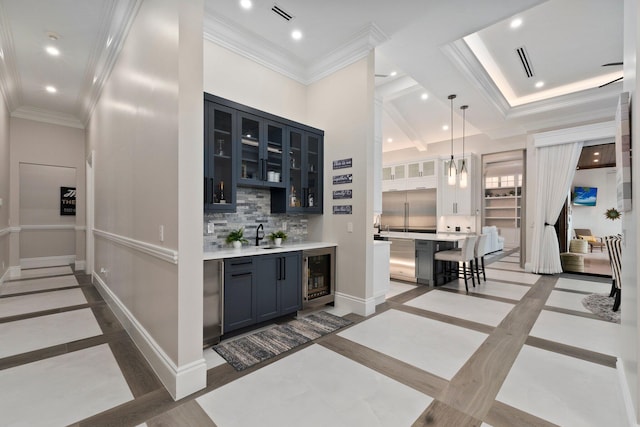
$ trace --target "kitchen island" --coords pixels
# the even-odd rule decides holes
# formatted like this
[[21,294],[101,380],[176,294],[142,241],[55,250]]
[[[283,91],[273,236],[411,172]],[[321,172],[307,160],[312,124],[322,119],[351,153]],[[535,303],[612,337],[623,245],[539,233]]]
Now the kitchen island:
[[433,258],[435,252],[454,248],[469,234],[465,233],[434,233],[396,232],[382,232],[380,236],[387,237],[392,243],[391,247],[390,276],[402,280],[411,281],[432,286],[437,285],[437,275],[438,271]]

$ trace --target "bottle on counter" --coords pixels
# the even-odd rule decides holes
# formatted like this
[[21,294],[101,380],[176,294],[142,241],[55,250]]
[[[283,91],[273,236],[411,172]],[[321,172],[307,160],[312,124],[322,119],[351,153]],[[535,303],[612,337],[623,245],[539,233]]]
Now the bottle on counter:
[[295,187],[293,186],[291,187],[290,198],[290,207],[296,207],[297,201],[296,193],[295,191]]
[[312,193],[309,193],[308,200],[308,205],[309,207],[313,207],[314,205],[314,197]]

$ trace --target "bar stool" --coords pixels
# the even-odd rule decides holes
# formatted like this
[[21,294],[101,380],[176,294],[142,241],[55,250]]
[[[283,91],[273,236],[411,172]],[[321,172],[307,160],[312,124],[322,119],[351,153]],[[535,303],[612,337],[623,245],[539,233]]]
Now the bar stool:
[[474,250],[474,257],[477,276],[480,285],[480,264],[484,281],[486,283],[486,278],[484,261],[484,257],[487,252],[486,244],[488,236],[487,234],[480,234],[476,242]]
[[[464,240],[460,249],[455,249],[436,252],[433,257],[437,261],[445,262],[447,266],[454,262],[456,263],[456,277],[460,277],[460,273],[461,271],[465,282],[465,287],[468,293],[468,284],[467,263],[469,263],[468,271],[469,271],[473,286],[475,287],[475,281],[473,269],[474,252],[477,236],[467,236]],[[453,277],[446,273],[452,273],[451,269],[446,268],[444,273],[451,277]],[[462,271],[460,268],[460,263],[462,263]]]
[[605,244],[607,248],[612,272],[612,285],[610,297],[615,297],[614,304],[611,310],[615,312],[619,309],[621,298],[621,281],[622,239],[621,235],[605,236],[604,238]]

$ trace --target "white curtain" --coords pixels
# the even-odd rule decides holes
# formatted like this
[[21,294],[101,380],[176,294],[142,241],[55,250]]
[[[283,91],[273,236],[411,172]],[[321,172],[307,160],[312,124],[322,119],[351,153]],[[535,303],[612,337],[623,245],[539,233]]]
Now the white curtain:
[[531,264],[533,273],[548,274],[561,273],[562,269],[560,258],[558,240],[554,227],[566,199],[572,183],[583,144],[582,142],[576,142],[536,148],[537,166],[537,178],[535,214],[533,235]]

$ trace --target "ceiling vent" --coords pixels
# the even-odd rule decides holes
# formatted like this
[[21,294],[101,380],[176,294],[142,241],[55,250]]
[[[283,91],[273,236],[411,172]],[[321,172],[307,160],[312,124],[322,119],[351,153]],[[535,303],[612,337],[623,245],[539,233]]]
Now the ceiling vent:
[[530,60],[526,51],[525,47],[524,46],[516,49],[516,51],[518,55],[524,70],[527,77],[527,78],[531,78],[534,75]]
[[287,21],[291,20],[295,17],[284,10],[276,4],[275,3],[271,10],[278,15]]

